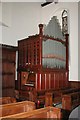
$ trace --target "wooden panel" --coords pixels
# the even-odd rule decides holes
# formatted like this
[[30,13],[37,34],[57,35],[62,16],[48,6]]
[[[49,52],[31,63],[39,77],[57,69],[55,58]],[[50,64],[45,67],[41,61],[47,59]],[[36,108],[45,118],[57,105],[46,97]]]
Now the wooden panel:
[[0,46],[2,49],[2,60],[1,58],[2,62],[2,73],[0,69],[0,75],[2,75],[2,96],[14,96],[15,82],[15,69],[16,59],[16,55],[17,47],[6,45],[2,45],[4,44],[0,45]]
[[60,73],[55,73],[55,85],[58,90],[59,87],[59,81]]
[[71,110],[75,108],[76,106],[80,105],[80,91],[76,92],[75,92],[63,95],[62,98],[62,108],[67,110]]
[[70,86],[68,84],[69,72],[70,71],[68,71],[64,73],[65,82],[65,86]]
[[53,102],[52,97],[53,94],[50,92],[46,92],[45,95],[45,106],[52,106]]
[[49,89],[49,74],[46,74],[46,89]]
[[67,72],[65,71],[59,72],[61,71],[56,70],[58,71],[51,71],[47,70],[46,72],[46,69],[44,73],[44,71],[38,72],[34,71],[36,75],[34,76],[36,76],[35,79],[35,86],[36,90],[41,90],[54,89],[58,89],[68,87],[68,80],[66,79],[68,79],[66,75]]
[[14,97],[14,93],[15,95],[14,90],[16,90],[12,87],[8,88],[10,87],[5,87],[7,88],[3,88],[2,91],[2,97],[3,97],[7,96],[5,97],[11,96],[9,97]]
[[[3,62],[2,67],[2,72],[5,73],[13,73],[15,69],[15,64],[11,62],[12,63],[8,62],[7,63],[7,59],[6,62]],[[7,71],[6,72],[6,70],[7,70]]]
[[4,74],[6,75],[2,75],[2,88],[9,87],[14,87],[15,85],[15,81],[14,74],[9,75],[11,74]]
[[39,72],[37,78],[38,79],[37,82],[37,90],[41,90],[41,74]]
[[55,88],[55,74],[52,74],[51,72],[51,81],[50,79],[51,83],[51,88]]
[[72,88],[76,87],[74,88],[80,88],[80,82],[78,81],[69,81],[69,86]]
[[64,71],[61,72],[57,71],[51,71],[53,72],[47,71],[48,72],[44,71],[46,72],[41,72],[41,74],[39,73],[37,73],[37,78],[35,79],[38,79],[36,85],[37,83],[37,89],[35,90],[41,90],[45,89],[43,90],[52,89],[57,89],[61,88],[68,87],[68,84],[65,82],[69,81],[64,78],[66,78],[65,74],[66,75]]
[[[65,88],[69,87],[65,84],[65,86],[64,87],[65,79],[65,75],[67,74],[64,74],[68,71],[61,71],[55,70],[49,71],[51,70],[39,71],[35,71],[34,69],[35,76],[35,80],[34,78],[35,83],[35,87],[33,87],[25,86],[21,87],[20,97],[21,95],[23,99],[24,98],[28,100],[32,100],[37,102],[39,99],[44,105],[45,97],[45,93],[48,91],[52,92],[53,94],[54,92],[51,91],[55,90],[59,90]],[[57,101],[61,100],[60,97],[61,99],[61,94],[59,93],[58,95],[58,91],[55,93],[55,96],[59,97],[59,99]],[[32,97],[29,96],[31,95]]]
[[41,83],[41,89],[43,90],[45,87],[45,74],[42,74]]
[[39,65],[40,63],[40,56],[41,58],[40,54],[41,50],[40,49],[40,43],[41,45],[39,38],[39,36],[34,37],[36,38],[32,37],[29,37],[26,41],[26,39],[19,41],[18,40],[19,52],[19,64],[17,64],[23,66],[30,65]]
[[15,103],[16,101],[17,100],[13,97],[4,97],[0,98],[0,105],[4,104]]

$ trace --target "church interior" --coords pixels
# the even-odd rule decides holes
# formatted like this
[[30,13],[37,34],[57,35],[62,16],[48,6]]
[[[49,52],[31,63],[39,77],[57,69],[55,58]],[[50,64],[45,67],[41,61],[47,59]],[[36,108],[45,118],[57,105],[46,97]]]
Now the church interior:
[[0,32],[2,33],[0,37],[0,95],[0,119],[10,119],[15,118],[16,120],[21,118],[24,119],[34,118],[43,119],[49,119],[69,120],[72,118],[80,118],[79,114],[80,100],[80,76],[79,72],[80,68],[79,50],[79,27],[78,22],[80,17],[79,13],[80,9],[80,2],[60,2],[56,0],[52,1],[36,2],[6,2],[3,0],[3,2],[0,2]]

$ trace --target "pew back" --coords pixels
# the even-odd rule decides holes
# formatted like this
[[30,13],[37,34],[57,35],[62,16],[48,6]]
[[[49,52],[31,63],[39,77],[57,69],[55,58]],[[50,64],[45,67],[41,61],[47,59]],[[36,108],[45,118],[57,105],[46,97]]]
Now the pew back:
[[62,107],[63,109],[72,110],[73,109],[80,104],[80,90],[79,92],[69,93],[71,94],[66,94],[62,96]]
[[34,110],[30,112],[27,112],[26,114],[26,112],[18,114],[16,114],[4,117],[2,118],[12,118],[10,119],[15,118],[15,120],[17,119],[26,118],[41,118],[41,120],[44,118],[54,118],[60,120],[62,116],[61,111],[61,109],[53,107],[48,106],[48,107],[43,108]]
[[5,116],[19,113],[24,112],[28,112],[34,109],[35,109],[35,103],[33,102],[27,101],[24,101],[20,102],[12,103],[10,104],[0,105],[0,116]]
[[15,103],[16,101],[16,99],[12,97],[4,97],[0,98],[0,105],[3,104]]

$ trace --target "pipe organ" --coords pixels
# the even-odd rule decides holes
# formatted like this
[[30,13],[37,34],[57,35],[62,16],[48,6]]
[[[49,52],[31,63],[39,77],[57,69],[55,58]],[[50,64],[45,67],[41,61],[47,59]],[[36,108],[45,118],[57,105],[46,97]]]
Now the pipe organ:
[[42,42],[42,66],[46,68],[56,68],[60,69],[61,68],[65,68],[66,66],[66,49],[64,45],[60,43],[56,42],[58,41],[49,40],[51,39],[46,39],[46,40]]
[[29,99],[29,100],[36,101],[39,99],[40,99],[39,96],[38,92],[40,91],[44,91],[51,90],[60,89],[68,87],[68,49],[68,34],[65,35],[65,38],[62,34],[60,26],[56,17],[54,16],[50,21],[48,25],[46,26],[42,25],[44,24],[39,24],[39,34],[31,36],[28,36],[30,37],[18,41],[18,79],[18,88],[19,90],[21,95]]
[[[63,68],[67,67],[66,66],[66,47],[60,42],[50,39],[46,39],[42,41],[42,48],[43,52],[42,50],[43,57],[42,64],[44,67],[55,68],[60,68],[58,69]],[[59,21],[56,16],[53,16],[49,22],[50,23],[46,26],[47,25],[44,25],[44,29],[43,34],[47,36],[53,37],[57,39],[59,39],[57,38],[61,39],[65,41],[65,39],[62,33],[60,23],[59,25]]]

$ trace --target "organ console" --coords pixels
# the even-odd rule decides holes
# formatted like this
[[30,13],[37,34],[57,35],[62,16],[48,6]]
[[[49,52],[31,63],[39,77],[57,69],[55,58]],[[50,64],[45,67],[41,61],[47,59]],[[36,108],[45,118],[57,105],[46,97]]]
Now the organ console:
[[[20,92],[21,95],[33,101],[37,101],[40,99],[42,99],[38,96],[43,94],[42,91],[52,90],[57,89],[65,88],[68,87],[68,73],[69,75],[68,66],[68,34],[65,35],[65,39],[64,36],[62,34],[60,27],[60,26],[56,17],[53,17],[47,26],[42,25],[44,24],[39,24],[39,34],[37,35],[29,36],[29,37],[18,41],[18,80],[18,88]],[[44,97],[41,98],[44,99]],[[45,91],[44,94],[45,96]]]

